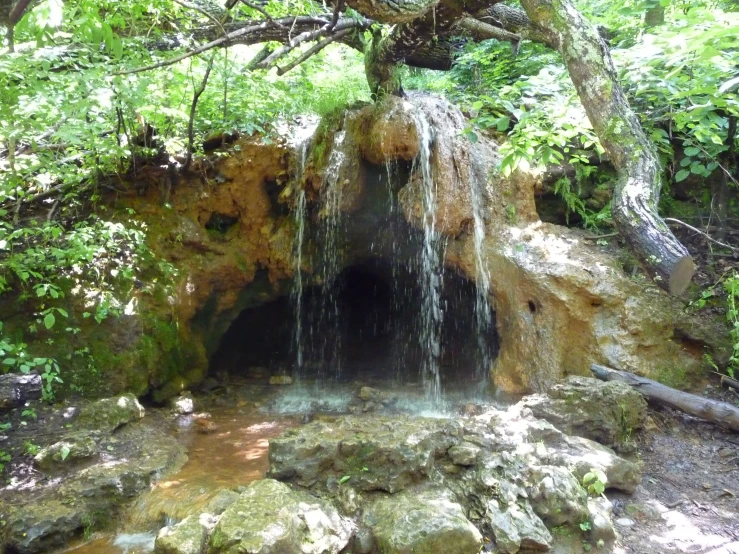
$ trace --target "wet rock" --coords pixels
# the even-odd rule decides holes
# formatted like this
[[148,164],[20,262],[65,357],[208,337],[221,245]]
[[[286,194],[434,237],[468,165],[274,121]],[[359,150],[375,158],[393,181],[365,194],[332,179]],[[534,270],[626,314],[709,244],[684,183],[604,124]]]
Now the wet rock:
[[370,529],[376,546],[382,554],[435,553],[475,554],[479,552],[482,545],[482,536],[476,527],[466,518],[462,507],[451,498],[448,492],[433,489],[418,493],[407,491],[380,499],[369,506],[361,522]]
[[63,475],[35,491],[31,500],[27,491],[19,491],[15,494],[6,491],[0,502],[0,517],[5,523],[5,547],[7,551],[25,553],[45,552],[61,546],[85,528],[93,529],[115,518],[122,507],[142,492],[150,488],[153,481],[180,467],[186,460],[182,447],[162,430],[138,425],[129,425],[122,428],[117,435],[121,451],[119,457],[110,452],[108,459],[67,475]]
[[210,499],[206,505],[205,510],[208,513],[215,515],[220,515],[235,502],[239,497],[239,493],[227,489],[223,489]]
[[359,398],[366,402],[378,403],[383,405],[387,405],[391,404],[397,400],[397,396],[387,392],[374,388],[366,386],[362,386],[358,394]]
[[98,450],[97,444],[93,438],[84,434],[82,435],[73,435],[69,436],[63,440],[41,449],[33,459],[41,469],[49,469],[58,464],[68,464],[76,460],[89,458],[97,454]]
[[291,385],[293,382],[293,378],[288,375],[274,375],[270,377],[269,382],[270,385]]
[[102,399],[83,407],[75,423],[79,428],[94,431],[109,433],[124,425],[143,418],[145,413],[144,409],[133,394],[125,394],[117,397]]
[[286,553],[321,554],[336,554],[347,546],[353,530],[350,522],[339,515],[335,508],[326,502],[302,492],[292,490],[289,486],[271,479],[265,479],[251,484],[235,503],[223,513],[209,540],[209,554],[281,554]]
[[367,130],[361,138],[362,154],[367,161],[376,165],[383,165],[389,161],[400,159],[410,161],[417,156],[420,146],[413,105],[405,99],[389,95],[381,100],[377,106],[371,106],[362,110],[366,122],[363,127]]
[[270,478],[290,480],[302,486],[323,488],[347,476],[351,478],[351,485],[361,491],[381,490],[392,493],[400,491],[414,483],[427,479],[433,467],[436,455],[444,453],[459,441],[460,425],[454,421],[402,416],[393,417],[364,415],[342,417],[330,422],[317,421],[287,432],[270,442]]
[[58,500],[47,500],[39,503],[34,502],[24,506],[12,507],[5,515],[6,525],[4,543],[6,547],[21,554],[45,552],[64,546],[67,540],[79,529],[84,525],[83,520],[86,514],[76,506],[63,503]]
[[455,465],[464,466],[471,466],[476,463],[477,457],[480,452],[480,448],[470,444],[462,444],[460,445],[452,446],[447,453],[450,459]]
[[588,499],[588,520],[590,523],[589,537],[593,543],[601,540],[607,543],[615,540],[616,536],[611,519],[612,509],[612,504],[607,498],[602,497]]
[[158,533],[155,544],[155,554],[204,554],[209,533],[215,525],[217,519],[209,514],[205,513],[198,516],[188,516],[176,525],[162,528]]
[[182,415],[187,415],[193,413],[195,408],[195,402],[193,396],[189,391],[185,391],[178,396],[170,399],[169,403],[172,410],[175,414]]
[[642,395],[625,383],[617,382],[604,382],[594,378],[570,376],[552,387],[547,394],[531,395],[522,400],[523,405],[531,409],[534,416],[547,420],[566,433],[588,438],[622,451],[632,451],[634,447],[631,438],[631,432],[643,428],[647,415],[647,404]]
[[492,530],[498,550],[503,553],[515,553],[521,550],[547,551],[549,548],[553,538],[542,521],[533,511],[530,505],[526,502],[503,505],[496,499],[491,499],[487,505],[486,522]]
[[40,398],[42,391],[42,379],[36,372],[32,372],[25,375],[15,373],[11,373],[0,375],[0,412],[11,409],[15,407],[23,405],[26,401]]

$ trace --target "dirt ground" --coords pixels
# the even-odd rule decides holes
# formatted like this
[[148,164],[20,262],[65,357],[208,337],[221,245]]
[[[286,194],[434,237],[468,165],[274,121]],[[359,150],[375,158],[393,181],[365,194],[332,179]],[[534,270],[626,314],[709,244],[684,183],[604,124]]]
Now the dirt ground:
[[[695,554],[739,554],[739,435],[669,409],[649,409],[653,425],[637,437],[640,457],[643,463],[643,481],[634,495],[607,494],[614,506],[615,527],[620,538],[614,550],[616,554],[690,553]],[[721,400],[737,402],[737,398],[729,392],[720,393]],[[706,392],[713,397],[719,396],[717,388]]]

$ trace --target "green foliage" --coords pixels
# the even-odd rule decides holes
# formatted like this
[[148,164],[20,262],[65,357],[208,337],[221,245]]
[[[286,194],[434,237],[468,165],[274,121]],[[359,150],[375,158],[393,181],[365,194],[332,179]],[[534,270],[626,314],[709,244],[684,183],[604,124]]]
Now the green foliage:
[[592,467],[591,470],[583,476],[583,485],[590,495],[597,496],[601,495],[605,490],[605,486],[607,483],[607,477],[603,471]]
[[730,334],[733,344],[732,353],[727,368],[727,374],[734,379],[739,373],[739,274],[733,272],[731,276],[724,281],[724,288],[726,292],[726,317],[731,327]]
[[1,473],[4,469],[6,464],[12,459],[11,455],[6,452],[2,450],[0,450],[0,471]]
[[37,455],[40,449],[40,446],[29,441],[25,441],[23,449],[25,454],[29,456],[33,456]]

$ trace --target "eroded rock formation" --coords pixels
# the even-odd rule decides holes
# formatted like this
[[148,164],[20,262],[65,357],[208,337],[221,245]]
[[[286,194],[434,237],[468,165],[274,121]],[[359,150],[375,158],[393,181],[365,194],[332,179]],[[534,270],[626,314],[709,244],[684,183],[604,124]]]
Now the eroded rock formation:
[[[167,341],[128,320],[127,348],[148,337],[146,374],[116,383],[123,389],[154,390],[160,400],[204,379],[210,358],[229,325],[241,311],[289,293],[296,272],[295,243],[297,230],[294,212],[301,193],[307,201],[307,237],[300,270],[306,282],[321,283],[322,221],[336,219],[342,233],[335,247],[338,270],[368,257],[412,259],[420,243],[412,235],[424,222],[423,180],[419,177],[418,154],[426,144],[434,181],[436,230],[444,238],[443,264],[480,284],[483,269],[490,284],[486,296],[495,311],[500,350],[490,369],[496,386],[510,392],[543,391],[564,375],[587,375],[590,363],[598,362],[656,378],[675,372],[698,379],[705,346],[713,349],[720,360],[721,327],[713,323],[707,326],[684,314],[682,302],[626,275],[616,259],[573,230],[539,221],[534,194],[541,185],[539,174],[519,171],[507,179],[495,174],[497,145],[484,137],[473,143],[464,138],[465,119],[457,108],[438,98],[413,95],[406,99],[389,96],[376,104],[349,109],[325,118],[311,140],[298,149],[286,139],[244,139],[235,143],[226,157],[198,162],[194,167],[200,176],[168,186],[149,186],[143,195],[117,200],[147,222],[152,248],[175,265],[179,273],[168,298],[140,298],[142,318],[168,328]],[[481,203],[485,238],[476,241],[472,195]],[[388,214],[386,200],[389,193],[402,212]],[[412,238],[399,242],[399,233]]]

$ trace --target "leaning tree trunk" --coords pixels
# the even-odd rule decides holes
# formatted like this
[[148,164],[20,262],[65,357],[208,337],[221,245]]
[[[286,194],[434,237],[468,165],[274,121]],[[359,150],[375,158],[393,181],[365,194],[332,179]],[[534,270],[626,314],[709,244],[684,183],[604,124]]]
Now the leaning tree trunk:
[[674,294],[679,294],[687,288],[695,271],[693,259],[659,216],[656,209],[660,188],[661,168],[653,145],[644,132],[637,117],[631,109],[619,84],[607,46],[595,29],[573,6],[569,0],[522,0],[523,6],[532,21],[546,37],[549,45],[560,52],[591,123],[609,159],[619,173],[619,180],[615,190],[612,206],[613,218],[620,233],[658,285]]

